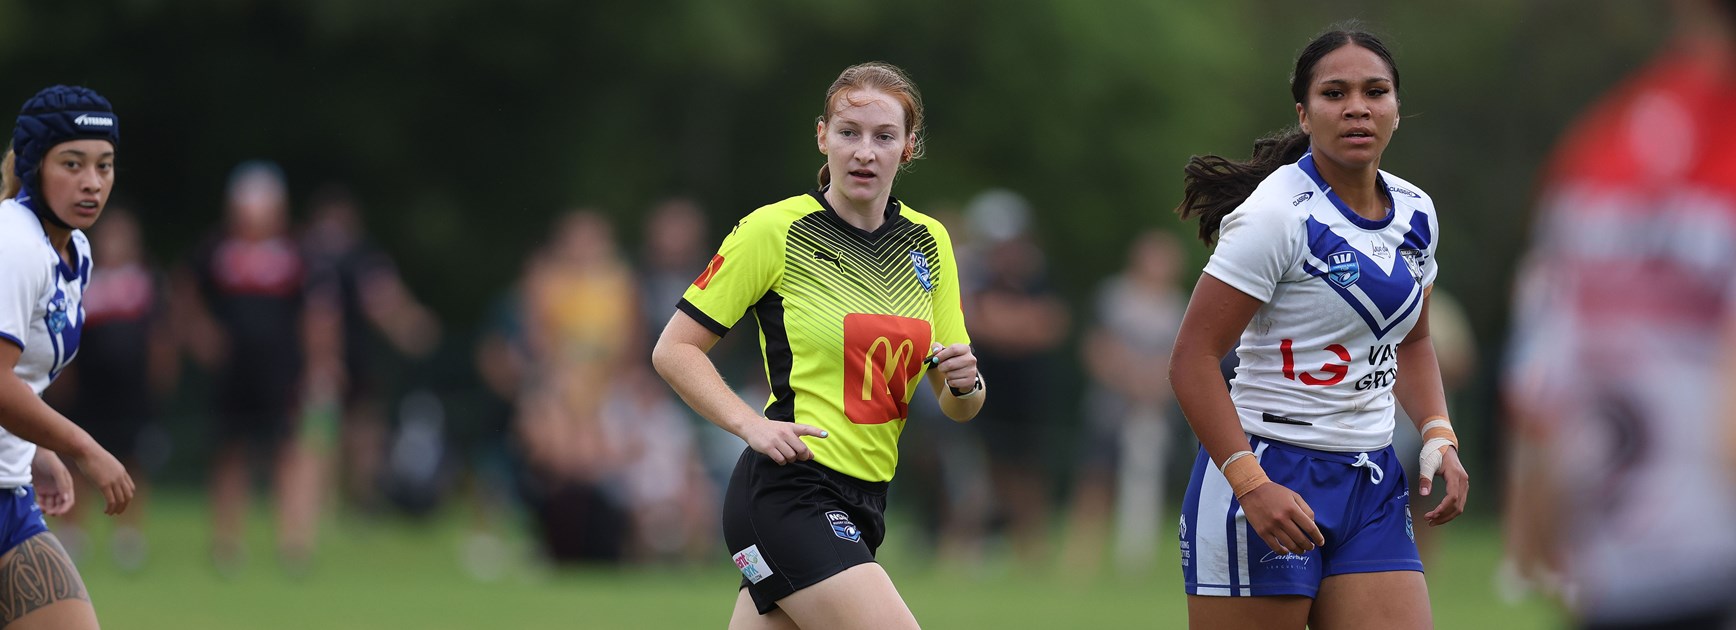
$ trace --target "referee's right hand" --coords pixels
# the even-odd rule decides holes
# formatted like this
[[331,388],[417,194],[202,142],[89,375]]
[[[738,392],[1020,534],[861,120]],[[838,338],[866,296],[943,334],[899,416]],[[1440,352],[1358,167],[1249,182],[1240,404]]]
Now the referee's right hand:
[[766,455],[779,465],[783,465],[796,461],[807,461],[813,459],[813,452],[799,439],[805,435],[822,439],[828,437],[828,432],[816,427],[785,421],[778,421],[762,418],[746,424],[739,435],[753,450]]

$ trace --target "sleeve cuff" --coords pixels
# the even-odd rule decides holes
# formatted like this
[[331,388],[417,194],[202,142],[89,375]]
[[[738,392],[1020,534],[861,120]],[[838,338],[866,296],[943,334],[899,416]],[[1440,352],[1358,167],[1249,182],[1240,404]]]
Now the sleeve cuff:
[[0,338],[13,344],[19,347],[21,351],[25,348],[25,344],[21,340],[21,339],[9,333],[0,330]]
[[686,314],[719,337],[724,337],[731,328],[718,322],[686,299],[682,298],[676,305],[677,309]]

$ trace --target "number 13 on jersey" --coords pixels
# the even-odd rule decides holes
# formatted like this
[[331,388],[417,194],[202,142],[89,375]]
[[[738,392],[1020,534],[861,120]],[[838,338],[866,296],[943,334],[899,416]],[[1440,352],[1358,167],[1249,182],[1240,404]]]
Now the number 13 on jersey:
[[907,417],[911,383],[921,374],[921,366],[932,339],[932,326],[925,320],[898,316],[851,313],[844,317],[844,363],[843,395],[845,415],[854,424],[880,424]]

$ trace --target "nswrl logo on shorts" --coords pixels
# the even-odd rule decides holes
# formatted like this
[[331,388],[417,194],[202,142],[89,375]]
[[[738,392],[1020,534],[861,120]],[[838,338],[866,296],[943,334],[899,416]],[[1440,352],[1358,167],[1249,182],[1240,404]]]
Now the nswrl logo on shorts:
[[842,511],[835,510],[826,513],[827,519],[835,535],[840,538],[852,542],[860,542],[861,532],[850,520],[848,515]]

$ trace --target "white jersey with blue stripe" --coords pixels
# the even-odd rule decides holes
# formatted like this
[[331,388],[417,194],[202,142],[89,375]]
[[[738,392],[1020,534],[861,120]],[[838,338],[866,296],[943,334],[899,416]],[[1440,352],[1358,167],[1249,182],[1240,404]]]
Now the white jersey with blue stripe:
[[1333,451],[1369,451],[1389,445],[1394,424],[1393,384],[1397,375],[1397,345],[1417,323],[1425,292],[1437,276],[1435,256],[1438,224],[1432,200],[1417,187],[1383,171],[1377,181],[1389,190],[1393,206],[1385,219],[1372,221],[1356,214],[1330,189],[1308,156],[1269,175],[1246,201],[1222,221],[1218,243],[1204,272],[1263,302],[1241,337],[1232,397],[1245,432],[1314,449]]
[[[0,339],[20,346],[23,351],[13,372],[39,396],[76,355],[84,319],[81,296],[89,281],[92,264],[89,244],[83,232],[73,231],[71,245],[76,254],[77,267],[69,266],[53,248],[40,222],[31,210],[9,198],[0,203]],[[16,487],[31,483],[31,464],[37,446],[5,430],[0,420],[0,487]]]

